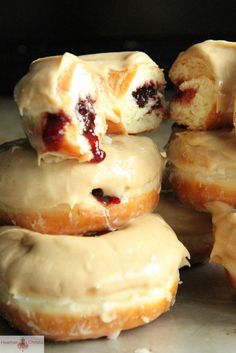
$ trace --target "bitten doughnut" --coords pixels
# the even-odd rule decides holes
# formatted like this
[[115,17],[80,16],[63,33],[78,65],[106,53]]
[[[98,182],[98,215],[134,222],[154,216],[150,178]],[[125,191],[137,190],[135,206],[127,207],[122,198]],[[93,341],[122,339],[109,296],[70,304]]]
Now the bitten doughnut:
[[236,94],[236,43],[232,42],[208,40],[192,46],[184,52],[180,53],[176,60],[172,66],[169,75],[171,80],[177,88],[176,94],[173,98],[170,105],[170,118],[181,125],[183,125],[192,130],[205,130],[229,126],[233,126],[234,101]]
[[220,202],[215,202],[207,204],[207,210],[213,214],[212,220],[214,227],[214,245],[210,257],[211,261],[221,265],[224,267],[228,275],[230,282],[235,289],[236,290],[236,230],[236,210],[232,207],[224,203]]
[[134,134],[155,129],[160,123],[162,119],[166,114],[166,105],[163,93],[166,84],[163,72],[153,60],[146,54],[142,52],[118,52],[114,53],[106,53],[80,56],[79,58],[85,61],[95,71],[102,81],[104,86],[104,96],[107,96],[107,104],[110,104],[109,110],[105,111],[105,116],[108,126],[108,133],[123,133]]
[[159,198],[163,165],[163,159],[151,138],[121,135],[111,137],[106,136],[106,143],[101,146],[108,155],[102,163],[80,163],[73,159],[66,160],[56,163],[47,163],[42,160],[39,165],[36,153],[26,140],[14,141],[0,146],[0,225],[13,224],[43,233],[58,234],[77,234],[116,229],[132,218],[147,212],[151,212],[155,207]]
[[[18,105],[20,114],[22,118],[23,127],[30,142],[37,152],[39,157],[49,161],[67,158],[75,158],[81,161],[101,162],[105,157],[105,153],[100,147],[100,142],[106,131],[106,124],[104,116],[96,112],[94,105],[97,91],[95,73],[90,71],[86,64],[82,60],[69,53],[67,53],[62,56],[43,58],[35,61],[31,64],[29,72],[20,81],[16,86],[14,91],[15,99]],[[96,104],[101,104],[99,99]]]
[[120,52],[118,53],[111,53],[88,55],[77,57],[69,53],[59,56],[38,59],[31,64],[29,72],[20,80],[15,89],[15,98],[18,105],[25,131],[32,145],[38,153],[39,157],[48,160],[63,158],[76,158],[83,161],[101,162],[105,157],[105,153],[100,146],[101,141],[105,133],[129,133],[133,134],[157,128],[166,111],[163,94],[165,83],[163,72],[144,52]]
[[167,153],[170,166],[170,181],[176,193],[182,202],[192,205],[196,210],[206,211],[205,204],[211,201],[222,201],[236,207],[236,140],[234,131],[225,131],[197,132],[191,131],[177,133],[170,142]]
[[[148,323],[170,308],[173,303],[179,280],[179,267],[187,264],[188,252],[177,239],[174,233],[159,215],[148,214],[141,216],[127,225],[121,230],[94,237],[77,237],[65,236],[57,237],[48,235],[43,237],[39,234],[28,230],[12,226],[0,227],[0,313],[13,325],[27,334],[42,335],[51,340],[75,340],[117,335],[121,331]],[[32,268],[35,273],[32,277]]]

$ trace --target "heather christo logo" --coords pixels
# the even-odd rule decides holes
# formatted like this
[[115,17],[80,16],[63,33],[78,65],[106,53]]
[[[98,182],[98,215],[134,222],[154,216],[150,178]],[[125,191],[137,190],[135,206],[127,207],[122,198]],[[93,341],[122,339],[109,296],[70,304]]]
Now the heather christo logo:
[[42,336],[38,336],[22,335],[16,336],[12,335],[6,336],[1,336],[0,334],[0,353],[44,353],[44,337]]
[[24,339],[26,338],[21,338],[17,345],[17,348],[22,352],[24,352],[27,348],[28,350],[28,346],[29,346],[26,340]]

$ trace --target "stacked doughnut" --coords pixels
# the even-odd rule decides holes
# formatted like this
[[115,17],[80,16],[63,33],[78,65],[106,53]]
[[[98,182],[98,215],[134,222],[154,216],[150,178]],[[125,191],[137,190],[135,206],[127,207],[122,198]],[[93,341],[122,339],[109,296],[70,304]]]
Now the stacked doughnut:
[[[205,202],[216,201],[221,201],[229,203],[236,207],[236,196],[234,188],[235,178],[235,153],[236,143],[234,130],[225,130],[229,126],[233,127],[235,114],[234,103],[236,96],[236,43],[209,40],[195,45],[179,55],[170,71],[170,78],[177,87],[177,94],[172,100],[170,108],[171,117],[174,121],[187,127],[189,131],[173,134],[168,150],[168,157],[171,164],[171,174],[170,178],[173,186],[180,199],[200,210],[205,210]],[[217,127],[221,127],[225,129],[211,130]]]
[[[224,255],[225,262],[229,261],[226,265],[230,262],[230,270],[232,274],[232,262],[229,257],[232,258],[231,233],[234,216],[224,211],[224,207],[212,206],[223,202],[226,207],[236,208],[236,142],[234,125],[236,112],[235,108],[236,90],[236,43],[210,40],[194,45],[178,56],[170,71],[170,78],[178,90],[173,98],[170,107],[171,118],[177,123],[186,127],[189,131],[185,131],[174,133],[168,147],[168,156],[170,167],[170,180],[175,191],[181,201],[186,204],[190,205],[197,210],[214,213],[217,208],[217,217],[213,217],[214,228],[216,232],[215,242],[211,257],[213,261],[223,263],[221,252],[228,255],[228,261]],[[227,218],[231,222],[231,226],[225,226],[225,232],[229,232],[226,236],[222,230]],[[233,279],[235,284],[235,273]]]
[[236,43],[232,42],[209,40],[193,45],[184,52],[180,53],[170,69],[169,75],[171,80],[176,88],[176,93],[171,102],[170,107],[170,113],[171,119],[180,125],[184,125],[191,130],[210,130],[218,128],[232,127],[235,113],[236,81]]
[[[151,214],[159,199],[162,171],[164,162],[155,144],[148,138],[127,135],[153,129],[158,126],[165,112],[163,93],[165,81],[162,71],[146,54],[138,52],[105,54],[77,57],[68,53],[61,56],[40,59],[32,64],[29,71],[16,86],[15,93],[27,139],[10,142],[0,146],[0,313],[14,326],[29,334],[41,334],[51,340],[73,340],[117,335],[120,331],[142,325],[156,318],[173,304],[179,280],[179,268],[187,263],[188,252],[177,239],[174,233],[159,215]],[[109,132],[119,134],[110,136]]]

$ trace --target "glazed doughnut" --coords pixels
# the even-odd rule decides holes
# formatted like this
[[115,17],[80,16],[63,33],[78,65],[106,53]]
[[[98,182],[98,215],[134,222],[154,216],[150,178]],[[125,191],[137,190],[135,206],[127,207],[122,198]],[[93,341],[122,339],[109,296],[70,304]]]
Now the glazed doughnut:
[[55,340],[72,340],[93,338],[116,335],[121,331],[148,323],[170,308],[173,303],[179,280],[179,267],[187,264],[188,252],[177,239],[173,231],[159,215],[149,214],[139,217],[127,225],[121,230],[94,237],[73,237],[65,235],[58,237],[48,235],[43,237],[39,234],[19,227],[7,226],[0,228],[0,313],[13,325],[27,334],[44,335],[46,339]]
[[163,72],[144,52],[121,52],[119,53],[112,53],[88,55],[77,57],[69,53],[59,56],[38,59],[31,64],[29,72],[20,80],[15,89],[15,99],[18,105],[25,131],[32,145],[38,153],[39,157],[50,161],[56,158],[76,158],[83,161],[101,162],[105,157],[105,153],[99,146],[108,126],[108,133],[129,133],[133,134],[153,129],[157,127],[165,113],[165,104],[163,94],[165,83]]
[[108,133],[123,133],[134,134],[152,130],[159,126],[160,122],[166,113],[166,105],[163,93],[166,84],[163,72],[153,60],[146,54],[142,52],[117,52],[115,53],[108,53],[80,56],[91,68],[95,70],[97,74],[101,79],[104,85],[104,95],[108,95],[107,102],[109,101],[110,105],[109,111],[104,114],[108,125]]
[[187,205],[182,204],[172,192],[162,192],[160,196],[160,201],[156,210],[175,232],[179,240],[186,247],[190,254],[190,263],[194,264],[203,262],[209,259],[213,244],[212,227],[211,217],[210,214],[196,211]]
[[170,105],[170,118],[181,125],[183,125],[192,130],[206,130],[215,128],[233,126],[234,101],[236,94],[236,43],[232,42],[208,40],[194,45],[184,52],[180,53],[176,60],[172,66],[169,75],[171,80],[177,88],[176,94],[173,98]]
[[206,211],[205,204],[212,201],[222,201],[236,207],[236,140],[234,131],[225,131],[212,131],[204,132],[190,131],[177,133],[170,142],[167,153],[170,164],[170,180],[174,190],[182,202],[186,203],[201,211]]
[[26,140],[20,140],[2,145],[0,149],[0,225],[7,225],[13,224],[39,232],[53,234],[77,234],[107,230],[117,229],[132,218],[145,213],[153,211],[159,198],[163,165],[163,159],[151,138],[122,135],[118,135],[111,138],[106,136],[106,143],[101,146],[108,155],[102,163],[79,163],[74,158],[55,163],[47,163],[42,160],[39,166],[36,153]]
[[214,245],[211,254],[211,261],[221,265],[225,268],[226,272],[228,275],[231,285],[236,289],[236,229],[236,210],[232,207],[224,203],[220,202],[214,202],[206,205],[207,209],[213,214],[212,220],[214,227]]
[[85,63],[72,54],[67,53],[62,56],[49,57],[37,60],[31,64],[29,73],[22,78],[15,88],[14,95],[19,108],[24,130],[31,144],[37,152],[39,157],[50,161],[66,158],[75,158],[81,161],[88,161],[101,162],[105,157],[105,153],[100,148],[99,144],[106,131],[106,123],[104,118],[101,114],[97,114],[94,107],[94,102],[97,89],[95,83],[94,73],[90,71]]

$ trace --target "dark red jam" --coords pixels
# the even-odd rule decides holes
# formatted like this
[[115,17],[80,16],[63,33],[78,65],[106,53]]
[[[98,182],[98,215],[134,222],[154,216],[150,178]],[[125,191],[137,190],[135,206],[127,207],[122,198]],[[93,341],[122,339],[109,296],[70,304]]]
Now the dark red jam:
[[178,88],[176,90],[175,97],[174,95],[173,100],[179,101],[180,103],[187,104],[191,103],[191,102],[194,98],[197,92],[197,90],[193,88],[189,88],[183,91]]
[[121,201],[119,197],[113,196],[105,195],[102,189],[101,188],[97,188],[92,190],[92,195],[100,202],[106,205],[113,204],[119,204]]
[[94,101],[90,98],[92,97],[87,96],[85,100],[80,99],[78,103],[75,108],[78,113],[78,120],[82,120],[84,124],[83,133],[83,134],[87,139],[90,145],[91,149],[91,151],[94,157],[93,158],[90,162],[98,163],[102,161],[103,161],[106,156],[106,155],[105,151],[101,150],[99,146],[99,141],[98,137],[95,133],[95,120],[96,116],[93,105]]
[[43,122],[45,124],[43,128],[43,133],[42,138],[46,147],[48,151],[56,151],[60,149],[61,147],[65,132],[65,127],[66,125],[71,123],[71,119],[62,111],[61,111],[56,114],[48,113],[46,113]]
[[154,103],[149,111],[150,114],[154,109],[155,109],[159,108],[160,104],[159,98],[157,94],[158,92],[158,85],[151,81],[148,83],[146,83],[142,86],[138,88],[134,91],[132,92],[132,96],[134,97],[139,108],[143,108],[148,104],[151,99],[152,101],[153,99]]

